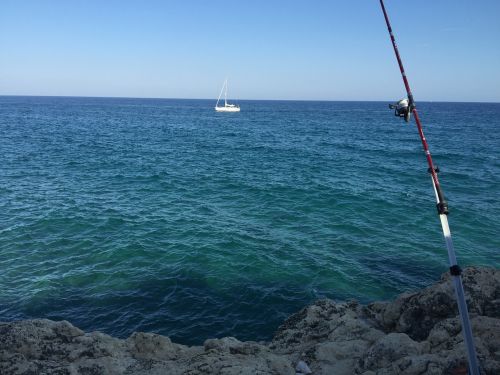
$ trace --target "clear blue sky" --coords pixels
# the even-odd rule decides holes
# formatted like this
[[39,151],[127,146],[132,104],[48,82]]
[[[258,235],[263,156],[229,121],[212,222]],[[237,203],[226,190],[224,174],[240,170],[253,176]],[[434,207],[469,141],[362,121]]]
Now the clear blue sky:
[[[374,0],[285,1],[151,0],[74,0],[1,0],[0,7],[0,95],[48,95],[207,98],[215,98],[225,77],[229,76],[231,97],[238,99],[380,100],[392,100],[403,96],[403,87],[378,1]],[[386,0],[386,5],[416,100],[467,101],[500,101],[500,0],[424,0],[414,1]]]

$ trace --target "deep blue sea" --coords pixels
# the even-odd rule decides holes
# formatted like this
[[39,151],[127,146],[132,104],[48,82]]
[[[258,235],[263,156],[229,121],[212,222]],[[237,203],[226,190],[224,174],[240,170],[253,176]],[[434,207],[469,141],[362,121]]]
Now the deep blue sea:
[[[269,340],[285,318],[315,300],[326,297],[338,300],[357,299],[363,302],[392,298],[399,293],[429,285],[447,270],[448,264],[432,187],[416,126],[395,118],[385,102],[240,101],[241,113],[215,113],[213,100],[182,100],[39,97],[0,97],[0,321],[30,318],[65,319],[85,330],[99,330],[124,338],[136,330],[161,333],[180,343],[199,344],[211,337],[234,336],[242,340]],[[450,209],[449,221],[460,265],[474,265],[500,266],[500,104],[444,103],[418,103],[419,111]]]

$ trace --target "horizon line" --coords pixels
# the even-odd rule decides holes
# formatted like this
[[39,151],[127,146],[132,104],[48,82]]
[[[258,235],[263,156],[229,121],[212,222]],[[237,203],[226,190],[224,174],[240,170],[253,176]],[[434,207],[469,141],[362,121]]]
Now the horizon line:
[[[0,94],[0,97],[18,97],[63,98],[112,99],[134,99],[157,100],[216,100],[212,98],[187,98],[165,97],[143,97],[121,96],[97,96],[75,95],[36,95],[28,94],[30,95],[14,94],[15,95],[7,94]],[[233,101],[280,101],[303,102],[389,102],[393,104],[394,100],[357,100],[335,99],[233,99]],[[500,101],[460,101],[438,100],[420,100],[415,102],[436,103],[465,103],[488,104],[500,104]]]

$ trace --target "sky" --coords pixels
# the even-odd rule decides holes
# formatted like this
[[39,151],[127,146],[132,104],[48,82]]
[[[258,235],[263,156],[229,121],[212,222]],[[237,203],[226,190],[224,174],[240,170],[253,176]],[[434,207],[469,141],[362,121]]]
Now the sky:
[[[0,0],[0,95],[96,96],[174,98],[216,98],[225,78],[229,77],[229,98],[238,99],[333,100],[393,100],[406,96],[378,0],[227,1],[207,0]],[[500,0],[421,0],[417,1],[385,0],[386,6],[415,99],[423,101],[453,101],[500,102]]]

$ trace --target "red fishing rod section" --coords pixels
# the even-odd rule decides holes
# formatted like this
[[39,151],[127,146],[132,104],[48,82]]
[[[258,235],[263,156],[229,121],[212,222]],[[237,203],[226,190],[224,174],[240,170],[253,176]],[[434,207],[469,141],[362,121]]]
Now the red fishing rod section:
[[444,198],[437,174],[438,170],[434,166],[433,162],[426,139],[424,135],[422,127],[413,97],[406,75],[399,52],[392,30],[386,10],[384,5],[383,0],[380,0],[380,2],[390,37],[395,53],[406,90],[408,96],[410,108],[414,117],[426,156],[429,168],[429,172],[432,176],[439,200],[437,206],[439,214],[448,214],[448,205]]

